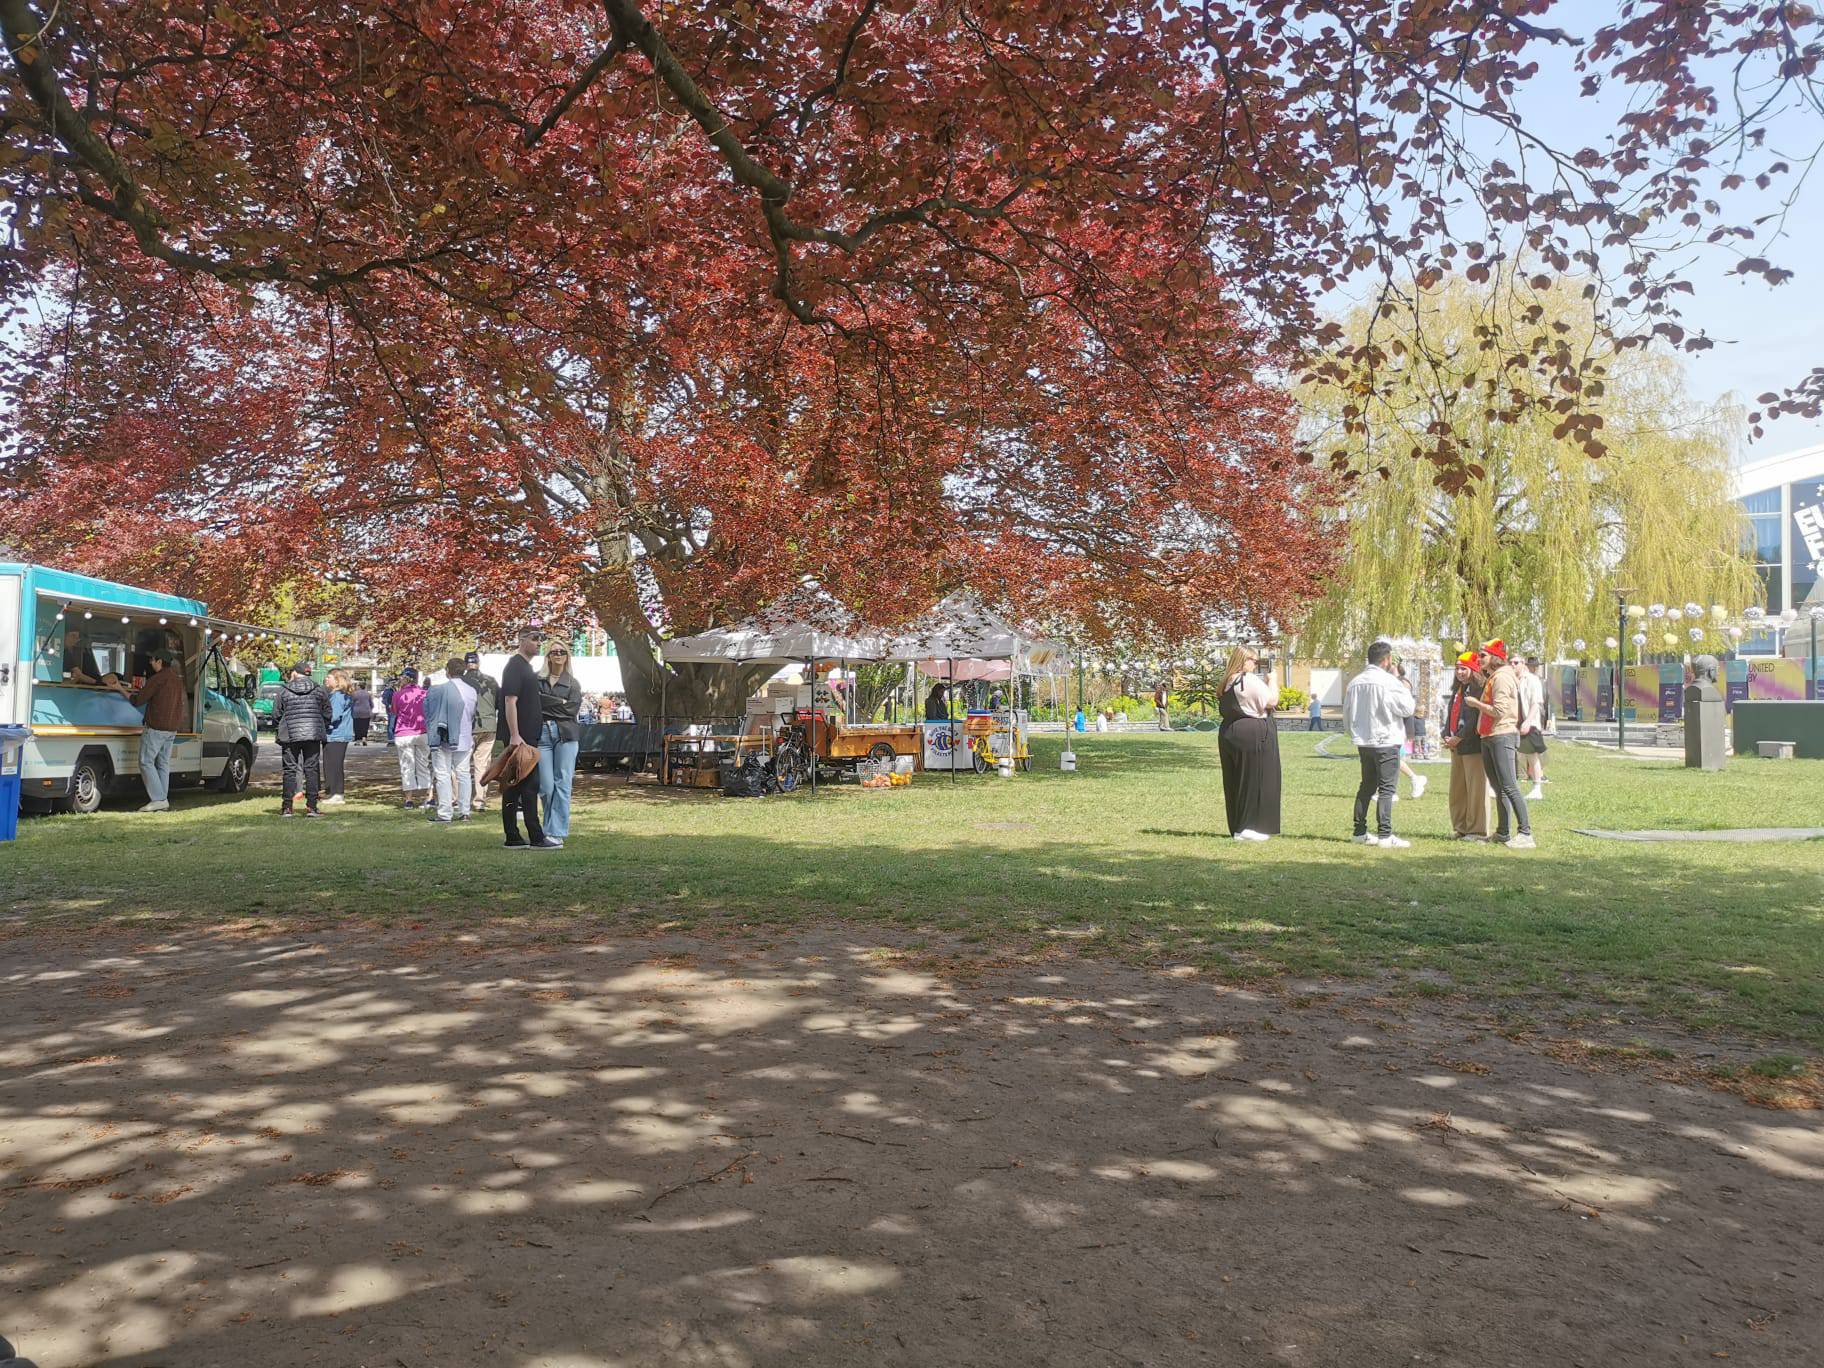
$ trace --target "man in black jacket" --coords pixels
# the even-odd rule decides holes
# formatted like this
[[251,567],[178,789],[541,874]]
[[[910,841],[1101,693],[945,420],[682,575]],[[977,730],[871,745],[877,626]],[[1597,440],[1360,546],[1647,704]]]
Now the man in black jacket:
[[272,705],[275,734],[281,748],[284,798],[280,816],[294,816],[294,804],[305,803],[305,816],[318,817],[321,755],[331,716],[331,704],[327,691],[311,677],[309,663],[300,660],[292,666]]

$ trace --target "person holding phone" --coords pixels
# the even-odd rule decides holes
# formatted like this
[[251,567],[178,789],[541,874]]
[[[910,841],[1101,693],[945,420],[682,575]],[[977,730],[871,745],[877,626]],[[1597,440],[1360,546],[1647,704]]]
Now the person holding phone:
[[1222,723],[1218,738],[1227,824],[1234,839],[1242,841],[1265,841],[1281,832],[1281,771],[1275,718],[1278,694],[1256,669],[1259,655],[1250,648],[1238,646],[1231,652],[1219,690],[1218,708]]

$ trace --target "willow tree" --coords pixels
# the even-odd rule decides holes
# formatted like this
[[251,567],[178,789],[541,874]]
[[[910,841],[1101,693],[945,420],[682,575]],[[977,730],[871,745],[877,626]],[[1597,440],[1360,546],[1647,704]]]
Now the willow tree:
[[[1732,413],[1692,403],[1677,361],[1659,352],[1615,348],[1598,328],[1592,291],[1571,278],[1538,288],[1511,277],[1479,287],[1462,282],[1388,301],[1345,320],[1350,346],[1370,346],[1392,307],[1427,343],[1427,364],[1402,372],[1403,343],[1391,342],[1379,384],[1350,393],[1312,386],[1303,393],[1306,437],[1335,451],[1350,491],[1331,521],[1342,568],[1306,619],[1301,638],[1305,652],[1342,659],[1382,633],[1462,639],[1492,634],[1551,653],[1567,652],[1577,638],[1599,641],[1614,631],[1614,588],[1625,584],[1635,601],[1723,603],[1736,609],[1759,600],[1759,583],[1744,549],[1745,520],[1730,491]],[[1608,450],[1595,460],[1565,414],[1593,414]],[[1587,359],[1579,393],[1570,393],[1556,361],[1568,349]],[[1456,466],[1411,459],[1442,444],[1463,454]],[[1543,402],[1515,402],[1517,389]]]

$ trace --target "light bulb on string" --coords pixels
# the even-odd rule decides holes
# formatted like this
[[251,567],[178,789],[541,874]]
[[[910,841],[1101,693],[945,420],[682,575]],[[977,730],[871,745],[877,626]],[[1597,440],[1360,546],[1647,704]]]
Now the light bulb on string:
[[1648,606],[1648,616],[1655,620],[1663,619],[1666,613],[1666,609],[1664,605],[1659,603],[1654,603]]
[[1586,644],[1585,640],[1581,638],[1577,638],[1572,643],[1574,651],[1581,654],[1586,650]]
[[1703,616],[1703,609],[1701,605],[1695,602],[1689,602],[1684,605],[1683,611],[1685,616],[1691,618],[1697,618]]
[[1743,629],[1738,626],[1730,625],[1726,630],[1728,636],[1734,641],[1740,641],[1744,634]]
[[1605,637],[1605,648],[1611,651],[1617,650],[1619,644],[1618,639],[1612,636]]
[[1688,628],[1688,635],[1690,640],[1695,643],[1703,641],[1704,633],[1703,629],[1696,627]]
[[1646,632],[1635,632],[1631,638],[1633,644],[1637,647],[1643,647],[1647,644],[1648,638]]
[[1681,608],[1674,606],[1668,608],[1666,615],[1669,620],[1676,621],[1682,620],[1684,613]]
[[85,620],[92,620],[93,616],[93,612],[85,609],[83,616]]

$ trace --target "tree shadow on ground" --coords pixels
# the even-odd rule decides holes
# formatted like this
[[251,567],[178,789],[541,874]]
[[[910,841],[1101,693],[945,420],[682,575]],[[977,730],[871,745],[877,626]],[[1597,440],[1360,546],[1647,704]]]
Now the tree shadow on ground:
[[1374,1011],[1285,1012],[1257,995],[1075,961],[997,964],[947,957],[947,947],[848,930],[768,938],[610,938],[580,923],[527,935],[488,930],[438,937],[360,927],[289,938],[196,936],[174,942],[99,931],[14,938],[0,985],[0,1184],[8,1335],[41,1361],[103,1368],[480,1363],[546,1368],[663,1364],[1703,1363],[1749,1350],[1795,1362],[1824,1334],[1812,1264],[1824,1202],[1824,1151],[1814,1119],[1751,1111],[1725,1096],[1576,1072],[1509,1045]]

